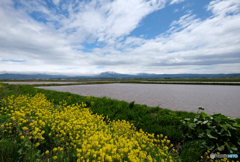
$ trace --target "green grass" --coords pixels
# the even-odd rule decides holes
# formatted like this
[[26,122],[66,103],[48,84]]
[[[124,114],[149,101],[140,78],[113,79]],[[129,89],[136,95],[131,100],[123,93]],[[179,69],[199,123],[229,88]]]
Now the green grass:
[[[135,125],[138,130],[141,129],[144,131],[149,133],[162,134],[166,135],[177,148],[180,153],[180,156],[183,161],[189,162],[196,161],[200,160],[200,156],[206,151],[206,149],[202,149],[195,143],[198,141],[187,141],[183,132],[183,124],[179,121],[183,118],[189,118],[193,119],[195,117],[196,113],[181,111],[174,111],[157,107],[149,107],[145,105],[136,104],[132,103],[128,103],[124,101],[120,101],[112,99],[105,97],[100,98],[94,97],[87,97],[69,93],[70,92],[59,92],[48,90],[34,88],[33,86],[25,85],[13,85],[3,84],[4,88],[0,88],[0,99],[1,99],[9,95],[13,95],[28,94],[34,95],[38,93],[43,93],[50,100],[55,104],[57,104],[64,99],[69,105],[83,102],[96,114],[102,114],[109,117],[111,121],[120,119],[120,120],[124,119]],[[237,119],[237,122],[240,123],[240,119]]]
[[187,81],[202,82],[240,82],[240,78],[217,78],[215,79],[148,79],[148,81]]
[[[84,83],[67,83],[61,84],[53,83],[45,84],[41,84],[41,81],[36,81],[40,83],[39,84],[29,85],[27,85],[32,87],[43,86],[56,86],[73,85],[79,85],[96,84],[105,84],[122,83],[127,83],[144,84],[179,84],[202,85],[240,85],[240,83],[231,83],[220,82],[216,83],[214,82],[210,83],[194,82],[190,83],[192,82],[185,83],[187,82],[174,82],[168,81],[158,82],[154,81],[136,80],[116,80],[114,81],[100,81],[102,82],[97,81],[91,82],[87,81]],[[60,80],[59,82],[61,82]]]
[[32,80],[34,79],[28,80],[10,80],[6,79],[2,80],[0,78],[0,83],[1,81],[4,82],[33,82],[31,81],[38,82],[101,82],[133,82],[140,83],[143,81],[149,81],[147,82],[155,81],[153,82],[157,81],[166,82],[170,81],[187,82],[240,82],[240,78],[219,78],[211,79],[204,78],[202,79],[76,79],[58,80]]

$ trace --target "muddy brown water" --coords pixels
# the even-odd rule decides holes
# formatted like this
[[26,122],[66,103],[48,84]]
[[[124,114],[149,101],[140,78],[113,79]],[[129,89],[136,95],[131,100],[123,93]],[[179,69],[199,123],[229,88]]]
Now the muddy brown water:
[[208,114],[217,113],[221,113],[227,116],[238,118],[240,118],[240,86],[206,85],[189,85],[167,84],[145,84],[116,83],[112,84],[106,84],[84,85],[58,86],[37,87],[45,89],[65,92],[69,92],[80,95],[85,96],[91,95],[97,97],[101,97],[105,96],[114,99],[127,101],[128,102],[135,101],[136,104],[143,104],[154,107],[158,106],[163,108],[167,108],[173,110],[177,110],[193,112],[197,112],[199,106],[202,106],[206,108],[205,111]]

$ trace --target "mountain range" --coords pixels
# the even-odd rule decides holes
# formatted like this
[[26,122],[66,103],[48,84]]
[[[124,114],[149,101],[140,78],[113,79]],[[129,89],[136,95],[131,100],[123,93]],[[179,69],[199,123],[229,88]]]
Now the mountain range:
[[96,75],[88,76],[77,76],[57,75],[37,74],[11,74],[7,73],[3,74],[0,74],[0,79],[4,80],[5,79],[12,79],[17,80],[26,79],[185,79],[212,78],[240,78],[240,73],[230,74],[157,74],[141,73],[135,74],[137,75],[125,74],[117,73],[112,71],[108,71]]

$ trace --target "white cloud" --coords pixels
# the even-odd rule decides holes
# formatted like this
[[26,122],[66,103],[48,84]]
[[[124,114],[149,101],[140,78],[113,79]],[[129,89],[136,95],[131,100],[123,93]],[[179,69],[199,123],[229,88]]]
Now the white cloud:
[[179,9],[176,9],[173,11],[174,13],[179,12]]
[[212,10],[213,13],[217,16],[225,16],[227,14],[236,14],[240,12],[240,4],[239,0],[221,0],[223,1],[217,0],[213,0],[215,1],[211,1],[207,8],[208,10]]
[[183,2],[185,0],[173,0],[169,3],[172,5],[173,4],[177,4]]
[[105,1],[99,1],[98,3],[94,0],[89,3],[80,3],[77,8],[84,7],[76,13],[75,12],[77,9],[70,5],[68,8],[70,15],[70,19],[64,19],[60,21],[63,26],[60,30],[63,31],[70,30],[74,29],[75,32],[71,33],[68,39],[81,42],[90,36],[93,42],[95,39],[106,42],[110,44],[114,43],[117,38],[127,35],[138,26],[139,22],[147,15],[154,11],[164,7],[165,3],[165,0],[149,0],[151,1],[140,0],[142,1],[136,0],[129,1],[125,0],[117,0],[112,2],[107,0]]
[[[6,62],[0,61],[0,71],[17,71],[21,72],[26,71],[47,72],[75,74],[82,73],[89,74],[103,71],[114,71],[122,73],[137,73],[141,72],[158,73],[230,73],[239,72],[240,68],[240,34],[240,16],[239,11],[240,1],[233,0],[223,1],[213,1],[207,6],[207,10],[211,11],[214,15],[204,20],[198,19],[191,11],[177,20],[172,22],[168,31],[157,36],[151,39],[144,39],[144,37],[138,37],[128,36],[130,32],[137,28],[142,19],[151,13],[166,6],[165,5],[166,1],[162,0],[153,0],[149,1],[141,0],[134,0],[130,1],[120,0],[113,1],[107,0],[76,3],[76,2],[62,3],[56,2],[58,8],[49,10],[43,1],[32,1],[28,3],[23,0],[19,1],[25,6],[16,10],[13,5],[12,1],[6,0],[0,1],[0,20],[2,25],[0,27],[0,60],[27,60],[24,62]],[[95,42],[105,44],[101,47],[92,49],[92,52],[84,52],[80,50],[85,48],[83,43],[90,42]],[[28,14],[37,11],[37,15],[44,18],[47,22],[36,21]],[[210,67],[211,70],[205,69],[202,67]],[[96,68],[103,65],[104,69]],[[59,10],[63,7],[65,12]],[[170,2],[178,3],[174,0]],[[203,68],[203,70],[195,70]]]
[[55,5],[59,5],[60,0],[52,0]]

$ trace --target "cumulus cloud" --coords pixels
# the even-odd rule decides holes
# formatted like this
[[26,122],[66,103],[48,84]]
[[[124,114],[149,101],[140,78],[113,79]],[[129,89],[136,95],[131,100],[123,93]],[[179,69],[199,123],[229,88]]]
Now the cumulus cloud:
[[160,35],[155,39],[148,41],[140,47],[134,49],[135,53],[139,53],[141,51],[148,56],[151,56],[152,58],[148,57],[147,59],[148,65],[157,66],[161,67],[162,66],[190,65],[207,65],[234,64],[239,63],[240,59],[240,48],[238,45],[240,40],[240,36],[236,33],[240,33],[240,22],[236,21],[240,18],[238,7],[232,7],[240,4],[236,4],[236,0],[232,2],[231,5],[227,5],[225,11],[229,13],[222,17],[222,14],[218,14],[217,11],[224,12],[218,8],[224,9],[219,5],[220,1],[214,1],[209,4],[208,9],[213,11],[214,16],[211,17],[204,20],[197,19],[191,12],[183,16],[177,21],[175,21],[171,24],[172,28],[168,31],[168,35]]
[[[1,24],[0,29],[0,70],[13,71],[60,72],[67,74],[87,74],[110,70],[122,73],[138,73],[142,72],[157,73],[225,73],[238,72],[240,69],[240,29],[240,1],[236,0],[213,0],[207,5],[206,10],[210,11],[212,15],[205,19],[200,19],[190,11],[176,20],[169,24],[169,30],[151,39],[146,39],[143,37],[129,36],[130,33],[139,26],[140,22],[148,15],[167,6],[167,2],[171,4],[179,3],[183,0],[174,0],[170,1],[162,0],[134,0],[130,1],[124,0],[80,1],[62,1],[58,0],[48,1],[43,1],[39,0],[33,1],[23,0],[16,2],[8,0],[2,0],[0,3],[0,18]],[[84,52],[85,44],[92,44],[96,45],[88,52]],[[26,60],[21,62],[7,61],[1,61],[2,60]],[[54,6],[56,7],[49,7],[49,3]]]

